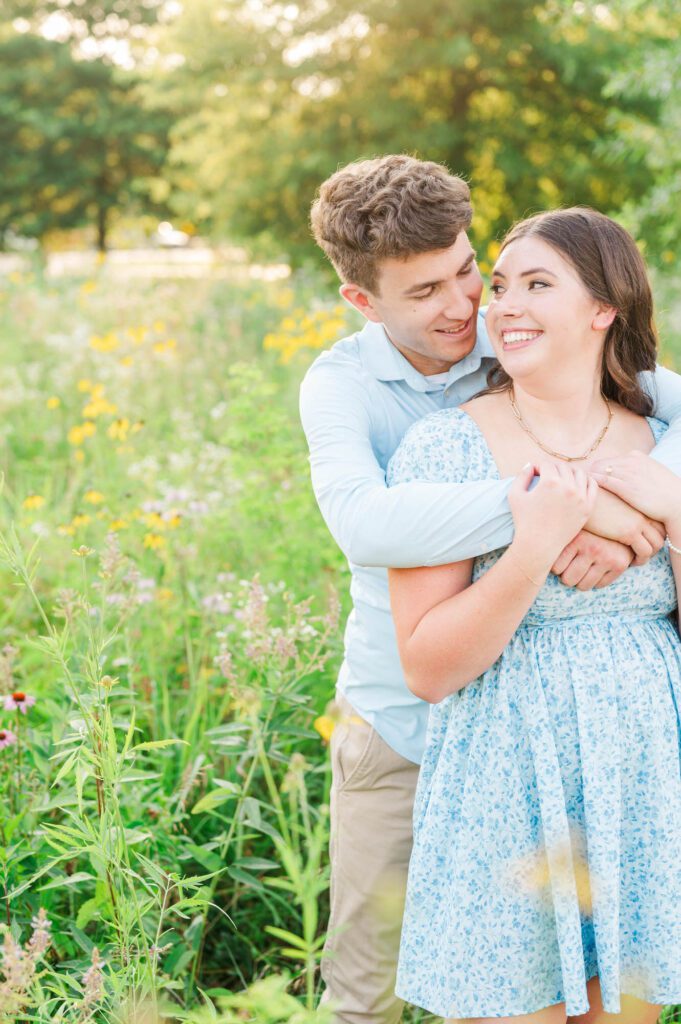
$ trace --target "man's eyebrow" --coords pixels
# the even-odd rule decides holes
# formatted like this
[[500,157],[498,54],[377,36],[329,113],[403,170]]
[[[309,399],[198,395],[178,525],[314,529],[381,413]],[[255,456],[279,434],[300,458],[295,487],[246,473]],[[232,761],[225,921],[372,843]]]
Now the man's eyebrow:
[[[409,296],[423,290],[443,283],[443,279],[439,279],[420,283],[412,286],[403,293],[404,296]],[[476,258],[476,253],[471,251],[466,260],[462,263],[457,272],[458,273],[468,268],[472,262],[474,262]]]
[[[546,268],[541,267],[537,267],[526,270],[519,275],[521,277],[526,277],[534,274],[541,273],[547,274],[555,278],[558,276],[556,274]],[[501,278],[505,280],[505,275],[500,271],[495,269],[493,272],[493,276]]]

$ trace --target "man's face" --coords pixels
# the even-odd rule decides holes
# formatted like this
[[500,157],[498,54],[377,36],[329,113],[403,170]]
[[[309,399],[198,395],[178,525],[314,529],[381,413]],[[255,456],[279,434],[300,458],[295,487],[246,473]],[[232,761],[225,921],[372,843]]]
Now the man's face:
[[468,355],[475,345],[477,316],[483,287],[482,279],[475,262],[475,254],[466,234],[462,231],[449,249],[413,255],[405,259],[386,259],[380,264],[378,296],[350,285],[342,287],[341,292],[372,321],[383,323],[390,340],[418,371],[425,374],[442,373]]

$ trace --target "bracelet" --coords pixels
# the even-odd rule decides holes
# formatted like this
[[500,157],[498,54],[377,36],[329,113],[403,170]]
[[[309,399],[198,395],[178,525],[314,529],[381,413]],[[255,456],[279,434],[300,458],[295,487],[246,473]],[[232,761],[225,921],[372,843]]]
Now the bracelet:
[[[507,553],[510,554],[512,560],[520,570],[527,580],[532,583],[535,587],[540,588],[543,586],[543,582],[539,582],[532,578],[525,570],[522,565],[519,561],[509,549],[507,549]],[[681,554],[681,551],[678,552]]]
[[667,535],[665,542],[668,549],[672,552],[678,555],[681,555],[681,549],[673,544]]

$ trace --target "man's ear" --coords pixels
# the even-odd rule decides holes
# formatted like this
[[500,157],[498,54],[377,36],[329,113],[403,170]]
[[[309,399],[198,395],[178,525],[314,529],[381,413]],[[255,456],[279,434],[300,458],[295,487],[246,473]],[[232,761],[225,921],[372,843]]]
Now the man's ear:
[[368,320],[379,323],[382,322],[382,317],[376,310],[374,306],[374,298],[370,292],[355,285],[350,283],[346,283],[341,286],[339,290],[342,297],[362,313]]
[[618,310],[613,307],[607,306],[599,308],[591,324],[593,330],[607,330],[612,324],[617,316]]

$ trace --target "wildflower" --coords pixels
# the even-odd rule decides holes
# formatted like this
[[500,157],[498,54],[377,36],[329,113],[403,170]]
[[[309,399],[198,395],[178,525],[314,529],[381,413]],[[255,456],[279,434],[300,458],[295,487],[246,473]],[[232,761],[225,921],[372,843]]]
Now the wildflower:
[[77,390],[82,393],[86,393],[92,391],[93,387],[93,383],[90,379],[82,378],[77,383]]
[[83,500],[91,504],[98,504],[104,501],[104,496],[101,492],[94,490],[90,490],[85,493]]
[[113,677],[109,675],[104,675],[98,682],[99,686],[105,689],[111,689],[118,681],[118,677]]
[[329,743],[332,735],[337,723],[334,718],[329,715],[323,715],[318,717],[313,721],[313,726],[325,743]]
[[107,434],[111,439],[125,441],[130,429],[130,421],[126,418],[120,418],[113,421],[107,429]]
[[85,558],[94,553],[94,549],[88,547],[82,544],[78,549],[72,549],[73,554],[81,558]]
[[148,532],[145,536],[143,541],[144,547],[152,550],[156,550],[162,548],[166,542],[164,537],[159,534]]
[[234,667],[232,654],[228,649],[223,646],[214,660],[222,676],[229,682],[234,682],[236,679],[236,673]]
[[134,358],[130,355],[122,357],[119,361],[119,365],[123,367],[131,367],[134,363]]
[[109,531],[116,532],[127,528],[129,524],[127,520],[122,518],[118,518],[111,521],[109,525]]
[[75,446],[82,445],[87,438],[93,435],[96,431],[96,426],[91,420],[87,420],[81,424],[76,425],[70,429],[67,436],[69,443]]
[[33,930],[33,934],[28,943],[28,951],[34,960],[45,953],[50,943],[51,939],[50,931],[51,923],[47,917],[47,913],[44,908],[40,908],[37,915],[33,917],[31,923]]
[[138,327],[131,327],[127,329],[126,333],[135,345],[142,345],[148,332],[147,326],[140,326]]
[[104,978],[102,969],[104,962],[101,958],[97,947],[93,947],[91,958],[91,965],[83,976],[84,991],[81,1012],[85,1010],[89,1010],[93,1005],[101,1000],[104,994]]
[[75,533],[75,527],[69,524],[63,524],[57,527],[57,531],[60,535],[65,536],[73,536]]
[[119,342],[115,332],[109,332],[104,336],[96,335],[92,335],[89,342],[90,347],[96,351],[106,353],[113,351],[118,348]]
[[4,709],[8,711],[16,710],[25,715],[28,709],[34,705],[36,701],[35,697],[22,691],[15,691],[4,699]]
[[36,494],[32,494],[25,498],[22,504],[23,509],[32,510],[41,508],[45,503],[45,499],[42,495]]
[[60,398],[56,396],[52,396],[47,399],[46,404],[47,409],[52,410],[59,408],[61,404]]
[[79,527],[87,525],[91,522],[91,516],[87,514],[80,513],[75,515],[72,520],[72,526],[77,529]]
[[83,282],[80,288],[81,295],[88,295],[92,293],[96,290],[97,286],[96,282],[92,280],[88,280]]
[[162,354],[166,352],[173,351],[176,347],[177,344],[175,339],[167,339],[166,341],[156,342],[153,346],[153,352],[156,354]]
[[7,729],[0,729],[0,750],[8,747],[17,742],[17,737],[14,733]]
[[91,399],[83,408],[82,412],[83,416],[90,419],[94,419],[101,415],[114,415],[117,411],[117,406],[103,397],[94,397],[94,394]]

